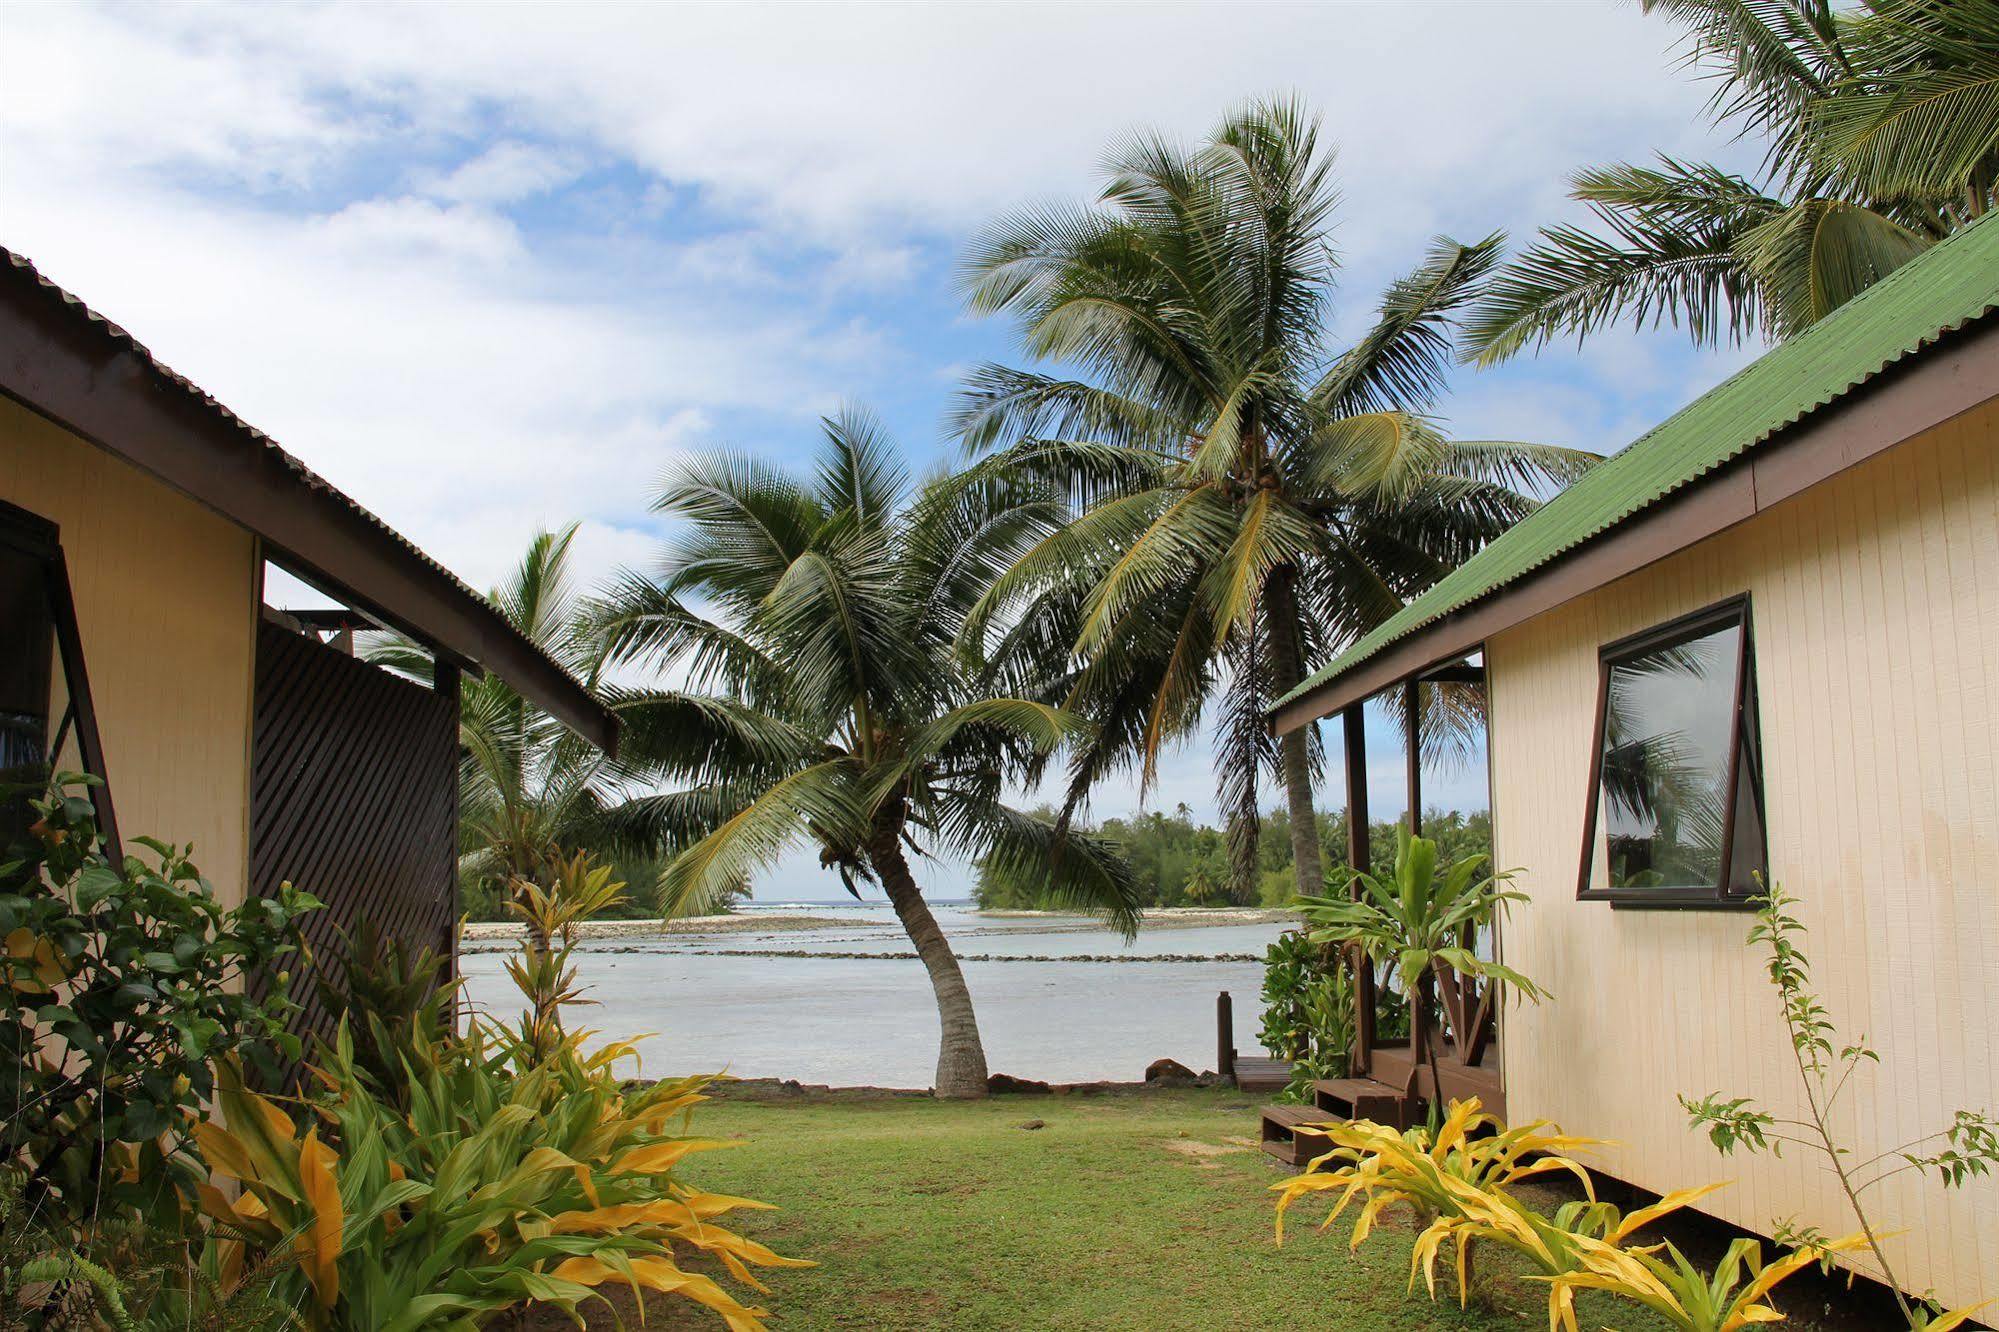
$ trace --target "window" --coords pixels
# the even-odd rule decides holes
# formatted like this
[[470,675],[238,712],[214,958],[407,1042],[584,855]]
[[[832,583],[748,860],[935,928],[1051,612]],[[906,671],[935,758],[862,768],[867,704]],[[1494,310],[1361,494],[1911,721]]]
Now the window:
[[[14,788],[12,797],[0,799],[0,845],[11,840],[26,809],[18,788],[41,787],[54,770],[84,771],[103,779],[104,768],[57,528],[45,520],[0,501],[0,788]],[[100,828],[116,853],[116,827],[108,789],[101,785],[92,790]]]
[[1759,894],[1757,879],[1767,868],[1761,762],[1748,601],[1744,596],[1603,648],[1589,800],[1578,897],[1627,905],[1715,907],[1750,904]]

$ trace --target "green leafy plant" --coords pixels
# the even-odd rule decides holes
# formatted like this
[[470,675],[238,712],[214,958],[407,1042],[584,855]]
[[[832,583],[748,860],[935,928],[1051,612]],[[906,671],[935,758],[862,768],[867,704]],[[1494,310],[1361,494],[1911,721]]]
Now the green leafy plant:
[[1259,1038],[1265,1049],[1293,1064],[1292,1077],[1280,1100],[1310,1102],[1315,1081],[1347,1076],[1356,1034],[1356,1005],[1351,973],[1321,947],[1311,943],[1302,932],[1290,931],[1268,946],[1262,994],[1265,1004]]
[[[1526,898],[1504,886],[1511,873],[1485,874],[1488,858],[1479,854],[1439,868],[1437,843],[1399,828],[1393,876],[1386,878],[1348,867],[1337,868],[1334,881],[1358,886],[1361,891],[1352,897],[1304,897],[1297,904],[1312,928],[1313,943],[1351,947],[1370,964],[1390,964],[1413,1005],[1426,1003],[1429,984],[1441,965],[1462,978],[1477,977],[1538,1002],[1547,993],[1523,974],[1478,954],[1471,945],[1477,932],[1489,928],[1506,904]],[[1471,1044],[1474,1015],[1448,999],[1441,1005],[1461,1051]],[[1438,1052],[1443,1033],[1427,1030],[1422,1054],[1431,1069],[1432,1087],[1442,1091]]]
[[275,895],[224,908],[190,859],[191,849],[139,837],[144,853],[113,864],[100,843],[85,779],[64,774],[46,791],[9,790],[5,796],[29,801],[37,816],[15,843],[0,852],[0,1103],[9,1108],[1,1139],[4,1163],[21,1172],[25,1196],[49,1224],[83,1231],[102,1210],[150,1206],[163,1197],[168,1170],[187,1166],[182,1150],[186,1120],[213,1092],[212,1061],[227,1056],[273,1080],[301,1048],[283,1027],[294,1007],[279,984],[268,998],[253,998],[240,983],[254,968],[279,966],[297,947],[296,920],[320,903],[288,885]]
[[[516,880],[509,896],[527,927],[520,952],[507,967],[529,1003],[515,1028],[473,1020],[464,1036],[453,1034],[455,982],[436,985],[436,959],[358,938],[348,952],[346,1017],[314,1072],[323,1090],[297,1114],[245,1087],[233,1063],[218,1070],[218,1121],[197,1123],[193,1131],[204,1165],[240,1190],[233,1196],[205,1181],[189,1191],[208,1227],[184,1267],[222,1299],[241,1299],[253,1270],[264,1293],[315,1329],[472,1328],[531,1302],[577,1312],[611,1283],[687,1299],[716,1311],[737,1332],[760,1328],[762,1313],[679,1261],[691,1252],[707,1255],[749,1288],[763,1290],[752,1267],[803,1266],[714,1223],[723,1214],[761,1204],[694,1189],[677,1169],[693,1153],[737,1144],[690,1137],[685,1122],[709,1078],[630,1085],[615,1070],[633,1051],[627,1042],[582,1054],[586,1033],[566,1031],[562,1010],[582,1001],[571,956],[575,924],[615,901],[623,887],[587,853],[549,858],[547,884]],[[364,1008],[364,997],[403,1002],[405,1010],[390,1021]],[[373,1032],[366,1054],[351,1035],[357,1017]]]
[[509,974],[530,1004],[521,1021],[520,1036],[538,1056],[552,1053],[563,1034],[561,1011],[564,1006],[593,1002],[582,998],[577,986],[577,972],[572,963],[575,925],[623,900],[624,882],[614,880],[612,867],[597,865],[590,853],[582,852],[557,860],[550,866],[547,886],[517,879],[509,908],[526,926],[523,947],[506,965]]
[[[1435,1129],[1416,1127],[1402,1132],[1365,1120],[1323,1125],[1335,1146],[1311,1162],[1305,1173],[1273,1186],[1278,1195],[1276,1225],[1281,1243],[1284,1215],[1297,1200],[1317,1194],[1336,1193],[1336,1203],[1319,1228],[1329,1228],[1356,1200],[1362,1204],[1349,1244],[1356,1249],[1372,1232],[1376,1219],[1385,1210],[1402,1205],[1414,1212],[1423,1228],[1411,1257],[1410,1287],[1422,1273],[1434,1295],[1434,1262],[1445,1240],[1455,1241],[1460,1300],[1469,1298],[1472,1241],[1484,1238],[1523,1253],[1540,1271],[1567,1271],[1564,1235],[1607,1233],[1621,1223],[1614,1209],[1596,1200],[1588,1172],[1567,1153],[1599,1144],[1597,1140],[1564,1135],[1544,1121],[1510,1128],[1482,1110],[1479,1100],[1455,1101]],[[1505,1189],[1528,1178],[1553,1172],[1570,1173],[1586,1191],[1587,1202],[1565,1206],[1544,1231],[1526,1231],[1520,1224],[1479,1224],[1484,1209],[1513,1203]]]
[[1280,1059],[1295,1059],[1310,1046],[1304,1006],[1305,996],[1316,975],[1318,952],[1301,932],[1293,930],[1283,933],[1267,947],[1261,993],[1263,1005],[1259,1035],[1261,1046]]
[[[1882,1244],[1882,1235],[1866,1210],[1866,1195],[1887,1179],[1910,1171],[1934,1171],[1943,1187],[1952,1188],[1999,1165],[1999,1123],[1986,1113],[1959,1109],[1948,1126],[1927,1136],[1860,1158],[1833,1135],[1834,1108],[1857,1071],[1880,1058],[1863,1037],[1845,1042],[1811,984],[1810,963],[1801,946],[1807,932],[1795,915],[1796,900],[1779,885],[1771,887],[1746,943],[1767,949],[1767,974],[1777,993],[1806,1104],[1803,1117],[1777,1115],[1746,1097],[1679,1097],[1694,1127],[1703,1129],[1724,1156],[1738,1150],[1780,1153],[1787,1144],[1821,1155],[1834,1173],[1870,1252],[1910,1328],[1934,1327],[1929,1314],[1904,1293]],[[1807,1243],[1819,1242],[1817,1233],[1786,1224],[1786,1231]]]
[[448,958],[427,947],[410,948],[403,939],[386,937],[370,918],[352,932],[336,931],[341,951],[333,963],[339,970],[337,977],[323,959],[312,957],[314,992],[335,1026],[344,1023],[352,1038],[355,1066],[379,1091],[407,1109],[409,1069],[422,1063],[422,1032],[447,1030],[459,986],[442,978]]
[[[1765,1300],[1778,1284],[1808,1267],[1828,1261],[1834,1253],[1861,1245],[1861,1236],[1801,1246],[1766,1264],[1760,1241],[1744,1237],[1733,1240],[1714,1269],[1707,1272],[1692,1262],[1671,1241],[1649,1246],[1623,1246],[1614,1242],[1634,1227],[1627,1227],[1607,1241],[1585,1236],[1576,1237],[1576,1268],[1547,1277],[1550,1287],[1550,1326],[1578,1332],[1573,1296],[1580,1290],[1601,1290],[1650,1310],[1679,1332],[1738,1332],[1749,1327],[1783,1320],[1784,1315]],[[1963,1319],[1954,1315],[1936,1328],[1956,1327]]]

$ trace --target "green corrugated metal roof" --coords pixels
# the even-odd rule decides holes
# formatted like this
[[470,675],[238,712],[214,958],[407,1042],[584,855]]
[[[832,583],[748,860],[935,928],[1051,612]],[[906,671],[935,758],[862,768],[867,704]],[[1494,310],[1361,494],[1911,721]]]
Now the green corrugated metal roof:
[[1399,639],[1506,586],[1648,507],[1845,395],[1900,360],[1999,306],[1999,217],[1988,217],[1923,253],[1804,332],[1775,348],[1595,468],[1426,591],[1277,703],[1282,705],[1351,671]]

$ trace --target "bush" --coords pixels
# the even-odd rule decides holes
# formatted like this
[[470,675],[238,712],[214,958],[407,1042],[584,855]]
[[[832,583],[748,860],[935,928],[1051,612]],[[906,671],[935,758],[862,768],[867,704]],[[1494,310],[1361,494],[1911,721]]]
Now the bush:
[[261,1001],[243,993],[238,982],[255,967],[276,964],[297,947],[296,919],[320,904],[288,886],[276,896],[225,909],[190,860],[192,849],[136,838],[148,854],[112,864],[100,843],[84,779],[65,776],[47,791],[6,788],[0,799],[27,800],[37,817],[0,856],[0,1102],[9,1106],[1,1165],[16,1171],[26,1203],[49,1227],[82,1230],[104,1209],[150,1208],[164,1199],[169,1175],[193,1169],[184,1152],[186,1123],[215,1090],[211,1062],[224,1056],[273,1079],[301,1050],[283,1026],[295,1007],[279,992]]
[[676,1168],[692,1153],[738,1144],[697,1139],[683,1132],[685,1112],[704,1099],[705,1078],[658,1082],[628,1092],[612,1071],[622,1046],[585,1058],[569,1036],[549,1059],[533,1064],[528,1046],[512,1039],[496,1044],[477,1026],[468,1038],[429,1038],[426,1066],[412,1070],[409,1114],[374,1092],[352,1061],[352,1043],[343,1035],[323,1076],[331,1092],[302,1120],[248,1089],[224,1066],[218,1102],[229,1128],[207,1122],[196,1128],[204,1161],[216,1174],[241,1184],[234,1199],[208,1184],[197,1190],[202,1211],[216,1225],[197,1266],[219,1272],[225,1292],[236,1290],[245,1264],[273,1263],[270,1292],[317,1327],[355,1329],[479,1326],[501,1311],[536,1301],[574,1312],[609,1283],[671,1294],[709,1307],[738,1329],[761,1327],[762,1311],[743,1304],[713,1279],[680,1266],[686,1253],[709,1254],[740,1282],[762,1290],[750,1268],[805,1265],[714,1224],[715,1218],[759,1203],[702,1192],[679,1179]]
[[[400,1005],[389,1018],[357,1001],[320,1059],[321,1094],[302,1123],[223,1067],[218,1102],[227,1127],[207,1122],[194,1130],[205,1164],[242,1187],[234,1198],[205,1183],[194,1192],[213,1230],[187,1269],[211,1274],[225,1296],[242,1290],[245,1264],[257,1265],[269,1294],[307,1315],[310,1326],[345,1329],[475,1327],[526,1303],[552,1304],[573,1314],[608,1284],[673,1295],[713,1309],[737,1332],[761,1327],[762,1311],[744,1304],[712,1278],[680,1266],[687,1254],[707,1254],[738,1282],[763,1291],[752,1267],[806,1266],[713,1223],[718,1216],[763,1204],[699,1191],[679,1177],[680,1162],[693,1153],[739,1144],[690,1137],[685,1121],[711,1079],[691,1078],[628,1087],[615,1072],[632,1048],[618,1043],[586,1057],[561,1022],[561,1009],[579,1001],[571,958],[573,924],[617,900],[623,886],[581,854],[552,863],[547,885],[516,882],[510,895],[527,928],[522,953],[508,965],[529,1004],[515,1029],[473,1022],[463,1037],[450,1032],[452,985],[421,995],[436,960],[368,941],[345,963],[347,990]],[[364,1044],[352,1035],[358,1018],[369,1032]]]
[[1309,1102],[1314,1081],[1347,1076],[1356,1037],[1356,1000],[1351,972],[1336,958],[1294,930],[1282,935],[1268,947],[1262,995],[1265,1005],[1259,1039],[1267,1051],[1294,1064],[1292,1080],[1281,1099]]

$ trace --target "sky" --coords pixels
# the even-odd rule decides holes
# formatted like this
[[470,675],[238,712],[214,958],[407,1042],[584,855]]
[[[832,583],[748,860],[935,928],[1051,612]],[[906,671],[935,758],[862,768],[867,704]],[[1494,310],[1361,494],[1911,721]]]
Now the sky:
[[[1191,139],[1248,98],[1296,94],[1319,112],[1339,152],[1341,285],[1332,332],[1337,345],[1367,325],[1382,289],[1442,233],[1465,241],[1578,217],[1563,180],[1575,167],[1661,151],[1753,167],[1755,153],[1702,122],[1707,90],[1679,64],[1675,30],[1631,5],[1596,3],[843,6],[10,4],[0,9],[0,239],[480,588],[502,576],[536,529],[580,520],[579,563],[586,580],[653,559],[664,527],[647,507],[661,476],[684,451],[729,446],[800,464],[812,454],[819,417],[850,401],[880,412],[921,468],[955,457],[941,426],[958,379],[979,361],[1022,362],[1009,325],[964,314],[954,269],[971,236],[1012,208],[1094,196],[1107,148],[1141,127]],[[1455,378],[1443,415],[1457,434],[1616,450],[1748,359],[1748,351],[1701,352],[1670,332],[1619,334]],[[1214,811],[1208,753],[1197,739],[1165,765],[1148,806]],[[1484,804],[1483,768],[1431,774],[1428,798],[1449,808]],[[1403,808],[1400,759],[1384,741],[1369,782],[1377,816]],[[760,896],[837,896],[838,883],[788,871]],[[1136,788],[1107,785],[1093,802],[1100,817],[1136,807]],[[1335,775],[1320,801],[1342,803]]]

